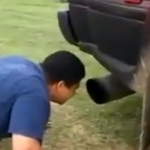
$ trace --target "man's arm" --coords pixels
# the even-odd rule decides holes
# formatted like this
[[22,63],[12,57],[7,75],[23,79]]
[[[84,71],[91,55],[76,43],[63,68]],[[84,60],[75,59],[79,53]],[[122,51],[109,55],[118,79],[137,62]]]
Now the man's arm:
[[15,150],[42,150],[42,148],[40,144],[36,139],[21,135],[17,134],[13,134],[12,139],[12,149]]
[[[42,95],[41,91],[40,87],[36,86],[36,85],[37,81],[35,84],[33,81],[29,82],[35,85],[35,86],[27,86],[28,89],[17,99],[13,107],[13,109],[11,115],[10,123],[8,132],[12,133],[12,144],[13,150],[41,150],[41,145],[39,141],[41,141],[42,140],[45,129],[49,116],[49,103]],[[29,83],[25,83],[26,86]]]

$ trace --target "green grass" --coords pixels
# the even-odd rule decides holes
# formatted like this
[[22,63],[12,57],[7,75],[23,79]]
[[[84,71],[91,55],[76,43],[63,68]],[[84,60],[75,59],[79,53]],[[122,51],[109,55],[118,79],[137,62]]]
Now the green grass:
[[[66,49],[74,53],[81,58],[85,65],[87,70],[87,76],[83,83],[85,83],[87,78],[92,77],[96,77],[105,75],[107,73],[105,69],[99,65],[93,57],[81,52],[75,47],[68,44],[64,39],[58,27],[57,18],[57,11],[67,7],[67,5],[63,5],[57,2],[54,3],[54,0],[1,0],[0,3],[0,53],[1,55],[10,54],[20,54],[28,57],[36,61],[40,61],[47,55],[57,50],[62,49]],[[105,138],[109,136],[124,142],[132,146],[137,146],[140,123],[141,103],[141,98],[137,95],[127,98],[123,100],[114,102],[109,104],[100,106],[95,104],[91,101],[86,92],[83,84],[79,91],[79,94],[68,104],[75,107],[79,113],[78,118],[75,119],[86,120],[87,123],[86,126],[89,130],[92,130],[92,133],[102,134]]]

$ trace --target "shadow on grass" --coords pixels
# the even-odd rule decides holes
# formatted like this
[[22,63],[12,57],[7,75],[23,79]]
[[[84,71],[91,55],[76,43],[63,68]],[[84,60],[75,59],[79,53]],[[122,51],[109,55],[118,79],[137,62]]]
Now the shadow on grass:
[[111,141],[110,139],[114,139],[118,141],[121,141],[134,148],[138,146],[139,135],[140,131],[140,123],[141,117],[142,103],[142,99],[143,98],[138,95],[134,95],[114,102],[108,103],[104,105],[97,105],[90,101],[89,98],[85,99],[84,100],[82,96],[78,95],[76,99],[72,101],[72,104],[79,110],[80,114],[78,119],[82,119],[87,121],[85,122],[88,122],[87,129],[92,131],[94,135],[95,134],[103,135],[103,138],[109,139]]

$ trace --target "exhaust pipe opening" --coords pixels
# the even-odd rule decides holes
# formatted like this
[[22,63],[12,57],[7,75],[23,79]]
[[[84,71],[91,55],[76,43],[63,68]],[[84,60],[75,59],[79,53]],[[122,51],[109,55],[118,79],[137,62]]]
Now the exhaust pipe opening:
[[101,78],[92,78],[87,80],[86,84],[86,88],[87,92],[92,100],[96,103],[99,104],[103,104],[112,101],[117,100],[132,94],[135,93],[135,92],[130,89],[126,86],[124,85],[119,81],[111,75],[106,76]]
[[[108,98],[108,94],[105,89],[105,87],[101,84],[99,84],[98,80],[93,79],[89,79],[86,84],[87,91],[91,99],[94,100],[95,103],[100,104],[105,103],[106,102]],[[100,101],[99,98],[103,100],[103,102]]]

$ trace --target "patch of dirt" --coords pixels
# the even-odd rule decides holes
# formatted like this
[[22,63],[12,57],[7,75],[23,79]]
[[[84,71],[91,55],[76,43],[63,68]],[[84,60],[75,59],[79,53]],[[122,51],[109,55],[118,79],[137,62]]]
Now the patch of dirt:
[[78,110],[74,107],[67,104],[68,105],[62,106],[58,106],[54,104],[53,105],[52,122],[52,128],[47,131],[44,142],[44,146],[45,150],[49,150],[47,149],[54,150],[93,150],[91,149],[98,150],[128,150],[126,149],[131,150],[131,147],[130,147],[122,142],[115,141],[115,140],[110,137],[105,135],[105,136],[94,133],[93,131],[88,129],[86,125],[89,123],[82,120],[84,119],[80,119],[79,116]]
[[[92,124],[91,122],[87,122],[79,117],[80,116],[77,108],[74,107],[70,105],[59,106],[54,104],[52,104],[52,109],[51,124],[51,128],[47,130],[44,139],[43,146],[44,150],[93,150],[91,149],[98,150],[134,150],[134,148],[132,148],[127,145],[123,142],[117,141],[108,135],[101,135],[97,133],[94,132],[94,130],[87,128],[87,124]],[[0,150],[9,149],[11,149],[10,145],[11,141],[10,140],[6,140],[2,142],[0,146]]]

